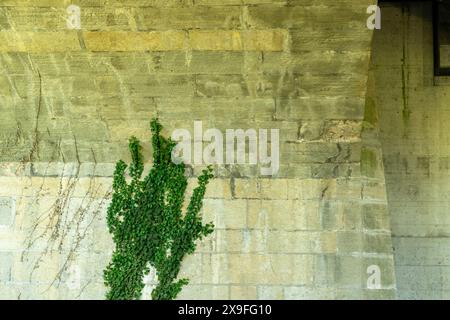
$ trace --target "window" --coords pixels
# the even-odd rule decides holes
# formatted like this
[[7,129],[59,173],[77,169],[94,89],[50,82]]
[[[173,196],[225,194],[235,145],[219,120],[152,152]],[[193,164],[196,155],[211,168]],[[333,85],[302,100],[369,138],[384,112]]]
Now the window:
[[434,56],[435,76],[450,76],[450,1],[435,1],[433,10],[434,12],[433,16],[434,32]]

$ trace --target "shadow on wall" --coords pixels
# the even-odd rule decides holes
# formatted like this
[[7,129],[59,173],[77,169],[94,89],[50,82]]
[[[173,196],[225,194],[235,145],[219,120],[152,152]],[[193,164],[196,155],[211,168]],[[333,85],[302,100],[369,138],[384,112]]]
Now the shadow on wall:
[[368,100],[372,102],[378,116],[379,134],[381,143],[388,201],[388,207],[392,225],[392,234],[395,253],[395,266],[399,299],[450,299],[450,257],[448,253],[450,246],[450,198],[450,148],[448,142],[450,138],[447,120],[450,116],[450,110],[448,106],[450,86],[434,86],[433,61],[433,35],[431,2],[389,2],[381,1],[382,28],[374,33],[372,56],[370,71],[373,77],[373,88],[368,91]]

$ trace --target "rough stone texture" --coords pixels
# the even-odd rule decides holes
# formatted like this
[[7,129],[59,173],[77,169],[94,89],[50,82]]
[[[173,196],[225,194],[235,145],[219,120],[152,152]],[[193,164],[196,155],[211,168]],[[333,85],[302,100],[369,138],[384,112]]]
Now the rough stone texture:
[[448,105],[450,89],[448,85],[436,86],[433,82],[433,57],[431,11],[430,3],[420,3],[384,5],[382,9],[382,30],[374,32],[373,57],[371,69],[373,91],[369,90],[368,108],[373,110],[371,118],[379,123],[385,170],[389,210],[392,223],[392,232],[395,251],[395,266],[399,299],[450,299],[450,269],[449,250],[450,246],[449,193],[449,152],[448,141],[449,133],[447,120],[450,116]]
[[0,197],[0,226],[7,227],[11,225],[13,221],[13,218],[15,215],[14,200],[10,197]]
[[[70,1],[4,0],[0,5],[0,162],[0,197],[16,198],[14,224],[0,231],[1,268],[0,297],[11,299],[57,298],[104,298],[102,271],[109,260],[113,245],[105,224],[105,210],[110,200],[112,165],[119,159],[129,160],[126,141],[131,134],[144,140],[144,151],[150,159],[148,121],[157,114],[169,133],[176,128],[193,129],[193,120],[202,120],[204,128],[235,129],[280,128],[280,172],[274,177],[260,177],[258,166],[218,166],[204,203],[203,218],[216,224],[215,233],[200,244],[196,253],[185,260],[182,275],[192,279],[179,298],[214,299],[359,299],[396,298],[392,245],[380,148],[375,129],[365,126],[371,119],[365,114],[367,78],[372,33],[366,26],[368,3],[357,0],[272,0],[128,1],[80,0],[82,30],[66,30],[63,16]],[[381,269],[381,288],[369,290],[367,268],[375,264]],[[152,273],[147,279],[146,298],[154,282]],[[196,165],[190,175],[195,176],[202,168]]]

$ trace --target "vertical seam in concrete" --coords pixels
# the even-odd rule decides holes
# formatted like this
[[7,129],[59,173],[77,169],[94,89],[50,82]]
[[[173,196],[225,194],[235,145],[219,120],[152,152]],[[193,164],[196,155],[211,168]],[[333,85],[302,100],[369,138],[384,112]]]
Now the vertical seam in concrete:
[[80,46],[80,48],[84,51],[86,50],[86,46],[84,40],[83,34],[81,30],[78,30],[77,33],[78,39]]
[[408,101],[408,92],[409,76],[408,65],[407,61],[408,57],[407,53],[408,49],[407,41],[407,37],[409,26],[409,7],[406,3],[406,5],[402,7],[402,60],[401,68],[402,72],[402,99],[403,103],[402,116],[404,124],[404,131],[403,136],[406,138],[408,135],[408,128],[409,120],[411,112],[409,108]]

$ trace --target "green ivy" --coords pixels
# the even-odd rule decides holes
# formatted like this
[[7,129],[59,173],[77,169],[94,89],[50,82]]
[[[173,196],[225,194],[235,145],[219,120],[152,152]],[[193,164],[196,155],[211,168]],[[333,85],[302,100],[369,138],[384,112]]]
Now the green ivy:
[[195,242],[213,232],[213,223],[202,224],[200,213],[207,184],[213,176],[211,166],[204,170],[198,178],[198,185],[194,190],[185,214],[182,210],[187,184],[185,173],[185,163],[175,164],[171,158],[171,153],[176,144],[172,141],[161,136],[162,125],[155,118],[151,122],[153,157],[153,166],[147,176],[142,180],[143,166],[143,159],[139,140],[133,136],[128,142],[132,160],[128,170],[131,180],[128,184],[125,177],[127,166],[121,159],[116,165],[114,176],[112,201],[107,212],[107,223],[115,245],[112,260],[104,271],[104,280],[108,289],[107,300],[140,299],[144,287],[143,278],[150,270],[154,266],[159,282],[150,295],[155,300],[167,300],[174,299],[184,286],[188,283],[188,279],[177,279],[183,258],[195,251],[196,246]]

